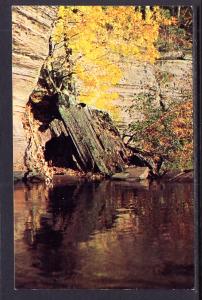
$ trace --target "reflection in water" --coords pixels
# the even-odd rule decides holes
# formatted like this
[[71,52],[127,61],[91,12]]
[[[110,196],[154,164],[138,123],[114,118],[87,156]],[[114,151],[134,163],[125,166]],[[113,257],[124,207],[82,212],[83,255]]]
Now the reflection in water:
[[28,188],[21,184],[15,186],[15,246],[16,288],[193,288],[194,275],[193,264],[193,205],[192,184],[147,182],[139,183],[107,181],[99,182],[82,182],[69,181],[65,183],[56,183],[53,187],[48,189],[42,184],[35,184]]

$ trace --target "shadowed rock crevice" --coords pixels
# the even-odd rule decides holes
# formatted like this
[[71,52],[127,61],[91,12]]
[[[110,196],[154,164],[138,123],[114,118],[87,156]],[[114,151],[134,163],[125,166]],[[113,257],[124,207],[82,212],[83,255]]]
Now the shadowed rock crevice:
[[[58,137],[54,137],[48,141],[47,141],[45,145],[44,156],[50,167],[69,168],[74,170],[78,170],[82,171],[83,170],[87,171],[91,169],[92,166],[84,166],[79,158],[78,154],[74,145],[70,137],[71,136],[66,136],[62,134]],[[95,169],[94,171],[99,171]]]

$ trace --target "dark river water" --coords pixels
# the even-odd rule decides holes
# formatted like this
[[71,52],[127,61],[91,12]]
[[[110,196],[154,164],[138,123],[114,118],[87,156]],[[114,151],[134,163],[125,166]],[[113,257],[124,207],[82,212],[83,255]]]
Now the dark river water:
[[193,201],[193,187],[191,183],[176,183],[154,182],[131,183],[116,181],[88,182],[65,179],[61,177],[54,183],[53,187],[48,188],[41,184],[35,184],[29,187],[22,184],[15,184],[15,287],[19,289],[24,288],[44,289],[105,288],[170,288],[194,288],[194,278],[193,244],[194,236]]

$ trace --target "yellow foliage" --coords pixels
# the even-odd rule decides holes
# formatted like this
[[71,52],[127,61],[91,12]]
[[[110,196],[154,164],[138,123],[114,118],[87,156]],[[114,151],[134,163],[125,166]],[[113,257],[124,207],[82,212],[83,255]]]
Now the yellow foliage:
[[133,6],[60,6],[58,16],[58,20],[53,35],[54,43],[61,43],[64,39],[65,34],[68,38],[68,47],[72,49],[72,60],[74,63],[74,72],[79,83],[79,100],[88,104],[92,104],[100,108],[108,109],[115,115],[115,109],[111,101],[119,96],[110,92],[111,88],[121,80],[122,76],[122,71],[119,65],[121,57],[134,57],[141,60],[153,63],[159,54],[154,45],[158,37],[159,27],[161,23],[166,21],[161,15],[159,7],[153,7],[152,11],[150,7],[146,7],[146,14],[144,19],[141,12]]

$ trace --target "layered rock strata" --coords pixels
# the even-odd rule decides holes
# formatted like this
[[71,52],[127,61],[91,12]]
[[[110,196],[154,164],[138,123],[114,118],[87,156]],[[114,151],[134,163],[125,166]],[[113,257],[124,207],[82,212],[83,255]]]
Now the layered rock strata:
[[51,32],[53,23],[57,15],[57,7],[49,6],[12,6],[12,40],[13,44],[12,57],[12,68],[13,90],[13,143],[14,147],[13,152],[14,170],[24,170],[24,154],[27,143],[24,130],[22,124],[22,120],[26,105],[29,99],[29,97],[37,82],[40,70],[44,60],[48,53],[48,42]]

